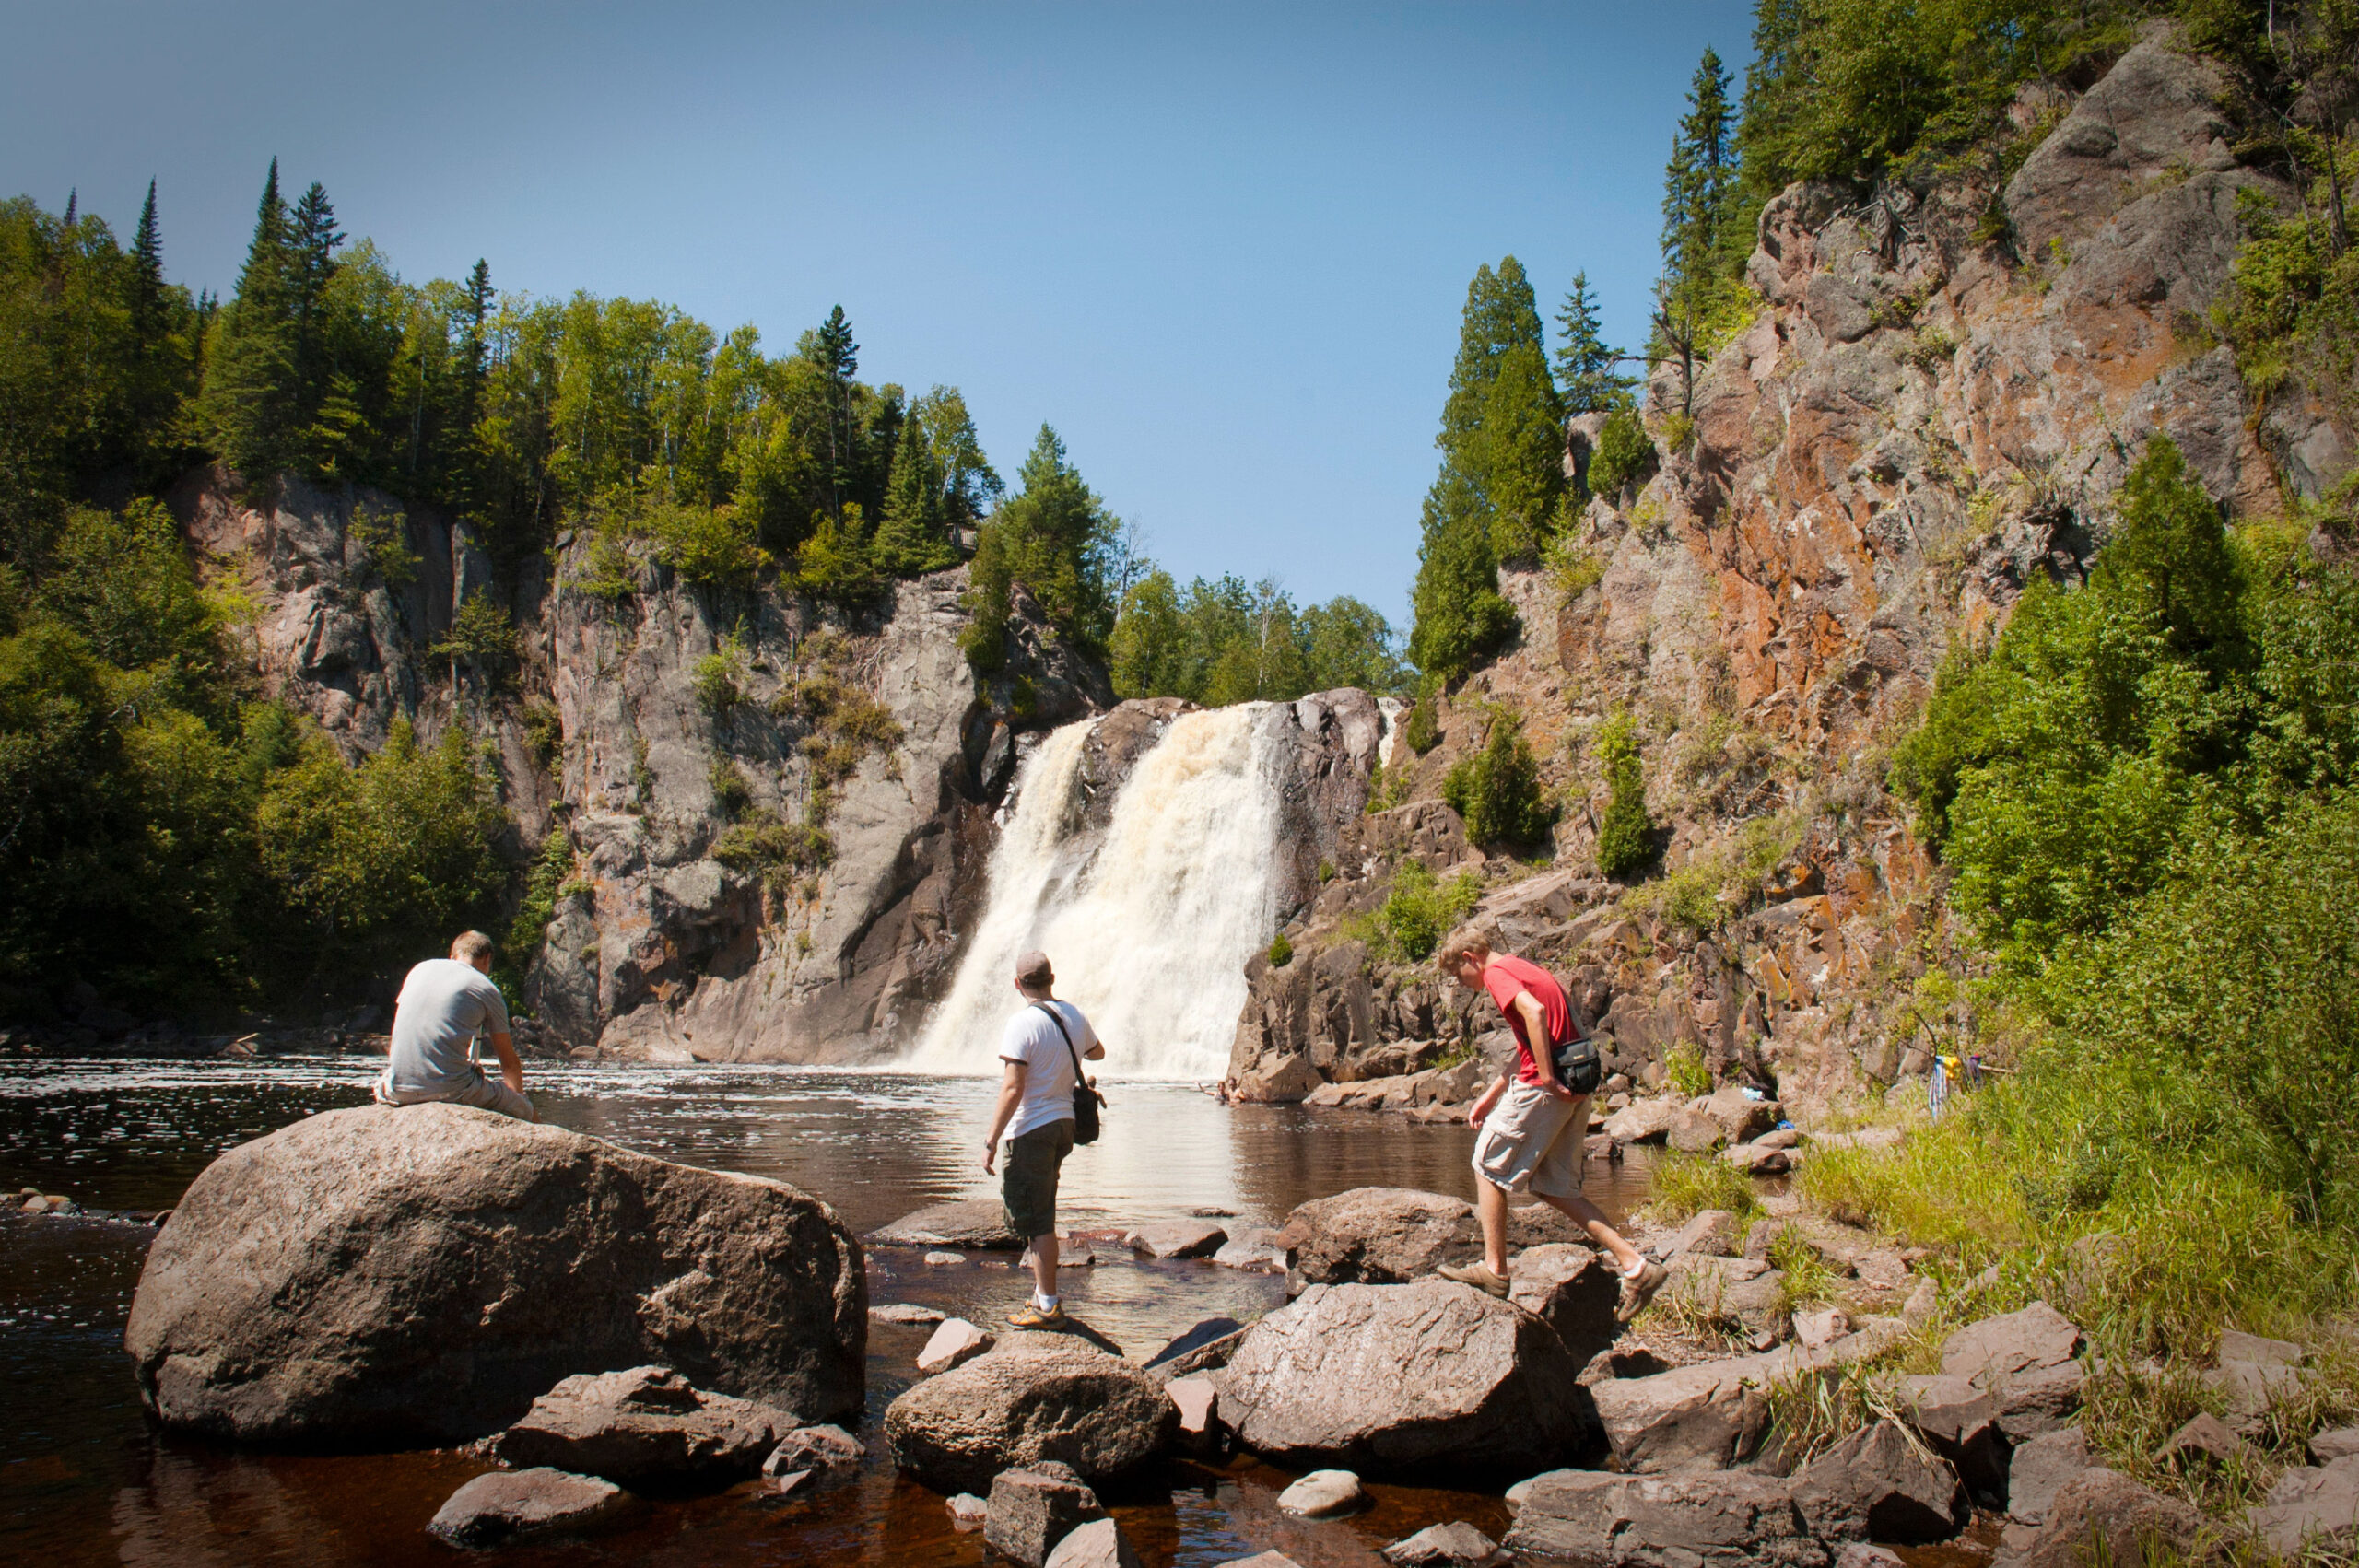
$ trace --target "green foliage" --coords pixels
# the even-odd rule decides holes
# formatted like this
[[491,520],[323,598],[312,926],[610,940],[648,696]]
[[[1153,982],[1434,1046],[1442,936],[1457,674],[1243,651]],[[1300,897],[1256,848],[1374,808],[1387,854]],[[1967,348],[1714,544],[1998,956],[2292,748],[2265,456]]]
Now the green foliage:
[[1004,637],[1015,585],[1023,584],[1056,632],[1086,652],[1101,653],[1113,628],[1117,606],[1109,567],[1120,542],[1116,521],[1070,463],[1062,439],[1044,423],[1019,474],[1022,490],[999,507],[981,527],[968,600],[972,618],[962,637],[967,652],[979,670],[996,671],[1004,658]]
[[1444,799],[1463,819],[1469,839],[1479,845],[1529,846],[1545,839],[1559,813],[1542,787],[1537,760],[1523,735],[1520,720],[1511,713],[1497,711],[1491,715],[1484,748],[1454,764],[1445,778]]
[[758,808],[723,832],[710,847],[710,857],[735,871],[758,877],[767,893],[782,897],[800,874],[825,869],[834,858],[834,842],[823,826],[807,820],[801,823],[787,822],[768,808]]
[[1666,1150],[1658,1156],[1651,1168],[1647,1216],[1661,1223],[1679,1223],[1708,1210],[1724,1210],[1745,1219],[1762,1212],[1749,1176],[1713,1155]]
[[1387,898],[1372,917],[1344,924],[1348,933],[1367,942],[1374,955],[1391,961],[1422,961],[1431,956],[1441,939],[1481,900],[1481,879],[1472,872],[1461,872],[1445,884],[1419,860],[1402,861],[1394,872]]
[[814,517],[812,532],[797,552],[796,583],[818,597],[842,603],[855,603],[874,597],[883,584],[875,565],[863,509],[857,503],[845,503],[839,517],[822,513]]
[[708,782],[717,812],[725,818],[733,819],[743,815],[752,804],[752,790],[750,782],[738,762],[724,754],[717,754],[711,758],[709,767]]
[[1283,967],[1289,964],[1293,956],[1293,946],[1282,930],[1273,939],[1268,950],[1268,962],[1272,967]]
[[717,718],[726,716],[743,698],[746,675],[745,645],[741,638],[734,634],[722,638],[714,651],[700,658],[693,668],[692,687],[699,708]]
[[1593,494],[1618,503],[1627,490],[1649,478],[1657,463],[1656,451],[1635,410],[1625,409],[1614,412],[1604,423],[1587,468],[1587,484]]
[[451,626],[445,635],[428,647],[429,654],[451,661],[454,685],[462,664],[481,677],[496,679],[507,673],[522,656],[521,639],[509,615],[482,591],[470,594],[453,613]]
[[527,868],[517,910],[499,950],[496,977],[511,998],[521,992],[524,977],[545,942],[547,925],[554,919],[558,900],[573,883],[574,853],[569,834],[562,824],[556,824],[546,834],[537,853]]
[[387,513],[369,503],[356,504],[346,532],[348,544],[359,555],[359,563],[368,578],[390,589],[400,590],[415,580],[422,560],[406,544],[407,524],[405,516],[399,512]]
[[1630,408],[1637,378],[1618,372],[1621,353],[1602,340],[1602,319],[1584,272],[1578,272],[1556,318],[1564,339],[1555,356],[1555,369],[1563,392],[1562,404],[1567,415]]
[[1562,534],[1551,540],[1543,552],[1542,563],[1565,604],[1570,605],[1602,579],[1604,565],[1595,554]]
[[1750,911],[1760,900],[1766,879],[1790,859],[1800,843],[1805,819],[1801,811],[1749,819],[1731,839],[1696,854],[1661,878],[1639,884],[1622,898],[1625,908],[1649,914],[1696,935],[1709,935]]
[[2238,211],[2245,235],[2233,263],[2233,283],[2220,317],[2247,384],[2265,399],[2298,383],[2321,394],[2349,420],[2359,420],[2359,248],[2336,235],[2338,210],[2359,198],[2359,144],[2345,145],[2328,169],[2328,148],[2318,148],[2309,161],[2318,171],[2299,212],[2281,212],[2257,189],[2240,193]]
[[1699,1049],[1691,1042],[1683,1041],[1675,1045],[1666,1057],[1664,1062],[1666,1084],[1677,1094],[1689,1099],[1710,1094],[1715,1087],[1713,1076]]
[[1742,205],[1733,110],[1728,93],[1731,78],[1716,52],[1707,47],[1696,70],[1665,172],[1661,243],[1664,269],[1657,285],[1649,359],[1675,362],[1681,374],[1681,415],[1690,414],[1696,369],[1752,317],[1755,304],[1742,277],[1753,236]]
[[1246,700],[1292,700],[1307,693],[1354,685],[1378,694],[1396,690],[1405,682],[1389,626],[1379,612],[1347,596],[1299,610],[1273,579],[1250,586],[1231,575],[1213,583],[1198,578],[1182,590],[1160,568],[1150,570],[1126,592],[1109,644],[1109,666],[1116,692],[1124,698],[1177,695],[1211,707]]
[[536,765],[545,771],[550,770],[561,760],[564,742],[562,716],[555,706],[546,702],[535,700],[525,703],[522,717],[522,729],[524,739]]
[[1402,720],[1402,738],[1415,755],[1421,756],[1430,752],[1441,740],[1438,719],[1439,693],[1428,688],[1414,702]]
[[1655,828],[1647,810],[1643,770],[1635,724],[1626,713],[1616,712],[1601,724],[1592,741],[1593,750],[1605,769],[1611,794],[1599,834],[1598,857],[1601,871],[1607,876],[1621,877],[1638,870],[1656,858]]

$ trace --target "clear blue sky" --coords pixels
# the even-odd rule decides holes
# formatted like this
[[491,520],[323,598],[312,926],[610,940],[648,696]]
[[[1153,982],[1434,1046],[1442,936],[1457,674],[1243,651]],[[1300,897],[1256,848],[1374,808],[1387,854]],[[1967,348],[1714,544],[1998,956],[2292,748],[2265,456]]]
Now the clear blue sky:
[[994,462],[1011,478],[1041,420],[1057,426],[1083,474],[1178,574],[1277,574],[1302,601],[1351,592],[1404,624],[1420,505],[1466,284],[1478,263],[1520,256],[1551,315],[1574,270],[1587,268],[1616,342],[1637,344],[1654,267],[1661,170],[1689,75],[1708,42],[1741,75],[1751,20],[1745,3],[1362,6],[726,5],[6,3],[0,74],[0,188],[59,210],[70,188],[127,239],[149,175],[157,178],[169,271],[191,287],[232,286],[266,164],[276,155],[291,189],[323,181],[349,234],[375,239],[406,277],[459,276],[480,254],[502,289],[663,298],[723,330],[750,320],[777,354],[839,301],[856,327],[863,379],[963,387]]

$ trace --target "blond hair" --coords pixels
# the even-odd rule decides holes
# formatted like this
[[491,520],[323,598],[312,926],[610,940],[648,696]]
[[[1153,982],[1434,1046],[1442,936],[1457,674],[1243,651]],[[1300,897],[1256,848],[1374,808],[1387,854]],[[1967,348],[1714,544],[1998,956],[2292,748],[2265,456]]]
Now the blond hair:
[[1455,930],[1442,943],[1437,954],[1438,965],[1446,973],[1454,973],[1462,958],[1472,955],[1479,959],[1488,957],[1493,951],[1489,931],[1484,926],[1470,923]]
[[471,964],[489,957],[495,950],[495,943],[489,936],[480,931],[472,930],[463,932],[453,940],[449,954],[455,961]]

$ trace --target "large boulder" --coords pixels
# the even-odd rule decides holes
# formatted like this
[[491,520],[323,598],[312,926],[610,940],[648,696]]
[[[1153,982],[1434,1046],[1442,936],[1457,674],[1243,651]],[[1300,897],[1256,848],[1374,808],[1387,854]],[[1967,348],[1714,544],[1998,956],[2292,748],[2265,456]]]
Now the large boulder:
[[1848,1435],[1802,1470],[1802,1479],[1828,1492],[1864,1521],[1868,1532],[1875,1540],[1910,1544],[1946,1539],[1963,1527],[1972,1509],[1954,1468],[1914,1441],[1895,1422],[1886,1419]]
[[1038,1332],[1017,1335],[991,1352],[915,1386],[894,1401],[886,1413],[883,1432],[898,1466],[929,1486],[946,1492],[987,1490],[999,1471],[1055,1459],[1093,1483],[1127,1472],[1166,1446],[1175,1435],[1180,1413],[1157,1380],[1142,1369],[1071,1335]]
[[1700,1564],[1774,1563],[1785,1568],[1828,1568],[1836,1546],[1862,1535],[1858,1515],[1807,1480],[1740,1473],[1702,1476],[1632,1476],[1593,1471],[1570,1471],[1537,1478],[1525,1496],[1503,1544],[1509,1551],[1577,1561],[1599,1568],[1695,1568]]
[[1527,1311],[1462,1285],[1430,1279],[1412,1285],[1314,1285],[1293,1304],[1264,1317],[1249,1330],[1225,1373],[1221,1414],[1242,1445],[1294,1468],[1332,1462],[1381,1471],[1425,1465],[1547,1464],[1580,1437],[1586,1425],[1587,1397],[1577,1384],[1581,1365],[1545,1324]]
[[142,1400],[165,1425],[237,1440],[407,1447],[470,1440],[509,1424],[563,1377],[651,1363],[671,1367],[698,1387],[758,1400],[810,1422],[856,1415],[863,1401],[867,1292],[859,1245],[827,1205],[781,1182],[677,1165],[572,1132],[452,1105],[329,1111],[229,1151],[198,1176],[149,1249],[125,1334]]
[[1003,1201],[994,1198],[943,1202],[916,1211],[868,1235],[872,1244],[932,1247],[963,1247],[980,1250],[1022,1250],[1027,1242],[1007,1227]]
[[1297,1285],[1359,1283],[1377,1284],[1402,1283],[1427,1276],[1440,1264],[1462,1260],[1479,1251],[1480,1235],[1473,1206],[1464,1200],[1411,1188],[1359,1188],[1297,1206],[1276,1238],[1292,1257],[1292,1278]]
[[512,1466],[546,1468],[591,1475],[633,1488],[731,1481],[754,1474],[785,1436],[799,1424],[793,1418],[757,1403],[704,1392],[667,1368],[645,1366],[621,1372],[568,1377],[535,1401],[526,1414],[496,1439],[497,1456]]

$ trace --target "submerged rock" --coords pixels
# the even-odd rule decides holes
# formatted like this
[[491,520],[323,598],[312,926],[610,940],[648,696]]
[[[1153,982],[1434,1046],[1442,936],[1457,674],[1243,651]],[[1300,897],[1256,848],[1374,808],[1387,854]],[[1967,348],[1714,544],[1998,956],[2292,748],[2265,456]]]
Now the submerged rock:
[[667,1368],[645,1366],[620,1372],[568,1377],[534,1403],[527,1414],[496,1439],[496,1453],[504,1462],[519,1466],[542,1466],[592,1475],[631,1487],[733,1480],[753,1474],[797,1422],[762,1404],[701,1391]]
[[867,1291],[859,1246],[827,1204],[779,1181],[680,1166],[559,1129],[450,1105],[334,1110],[225,1153],[196,1178],[147,1254],[125,1336],[143,1402],[165,1425],[237,1440],[398,1446],[466,1442],[513,1422],[543,1393],[571,1374],[650,1363],[671,1367],[698,1387],[763,1401],[807,1422],[855,1415],[863,1400]]
[[552,1469],[534,1468],[487,1472],[461,1486],[442,1505],[427,1527],[429,1532],[452,1545],[471,1549],[486,1549],[584,1529],[604,1521],[629,1504],[621,1489],[606,1480]]
[[1379,1555],[1398,1568],[1493,1568],[1508,1561],[1508,1555],[1487,1535],[1462,1520],[1431,1526],[1384,1548]]
[[1585,1431],[1588,1402],[1578,1383],[1580,1367],[1552,1329],[1530,1313],[1465,1286],[1430,1279],[1412,1285],[1318,1285],[1250,1328],[1223,1376],[1223,1417],[1240,1443],[1284,1464],[1341,1461],[1393,1470],[1429,1464],[1539,1464],[1552,1462]]
[[1035,1332],[1020,1335],[967,1364],[918,1384],[894,1401],[885,1416],[884,1433],[898,1466],[929,1486],[946,1491],[985,1489],[1001,1470],[1052,1459],[1071,1465],[1086,1481],[1104,1480],[1134,1468],[1170,1443],[1179,1412],[1157,1381],[1142,1369],[1070,1335]]

